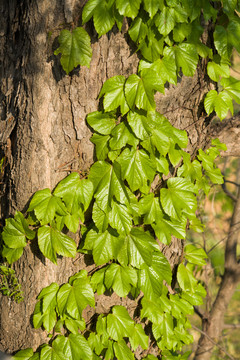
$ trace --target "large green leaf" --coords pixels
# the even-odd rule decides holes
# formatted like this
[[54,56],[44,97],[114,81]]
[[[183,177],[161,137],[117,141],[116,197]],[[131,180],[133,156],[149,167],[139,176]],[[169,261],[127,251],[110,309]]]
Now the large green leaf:
[[153,18],[155,14],[156,14],[159,9],[162,10],[163,10],[163,6],[164,2],[163,0],[144,0],[144,6],[145,10],[149,13],[150,18]]
[[110,139],[110,136],[108,135],[102,135],[94,133],[92,137],[91,138],[91,142],[95,144],[95,148],[96,154],[98,160],[105,160],[109,154],[109,150],[108,143]]
[[150,266],[152,262],[152,253],[158,249],[157,243],[153,237],[138,228],[133,228],[128,236],[127,236],[122,240],[121,245],[122,245],[117,256],[118,260],[122,266],[126,266],[129,264],[137,268],[141,268],[144,264]]
[[6,219],[6,223],[3,229],[2,236],[2,238],[7,247],[13,249],[17,249],[25,247],[27,244],[26,239],[27,241],[27,238],[31,240],[35,238],[35,232],[29,228],[27,222],[21,212],[16,212],[14,219],[10,218]]
[[28,349],[21,350],[16,353],[12,358],[12,360],[32,360],[32,357],[34,353],[32,348],[26,348]]
[[187,220],[183,218],[182,217],[181,221],[171,218],[166,217],[168,216],[162,216],[157,219],[156,218],[156,223],[151,224],[158,239],[164,244],[170,244],[172,235],[178,238],[179,239],[185,239],[186,235],[186,230]]
[[162,284],[164,279],[168,284],[171,284],[172,276],[171,268],[167,260],[163,254],[160,251],[153,253],[151,266],[143,266],[140,271],[139,278],[139,285],[140,289],[144,292],[144,294],[148,299],[152,300],[152,299],[160,297],[162,293]]
[[193,215],[194,215],[197,207],[197,201],[195,195],[194,196],[195,190],[194,185],[185,179],[181,178],[171,178],[167,180],[168,189],[161,189],[160,194],[161,203],[165,212],[174,219],[178,220],[182,220],[182,212],[184,211]]
[[122,115],[126,114],[128,112],[129,108],[126,102],[125,96],[124,93],[124,85],[126,80],[124,76],[122,75],[118,75],[120,76],[115,76],[107,80],[104,84],[99,95],[99,99],[100,98],[104,95],[104,99],[103,103],[105,111],[111,111],[117,109],[120,105]]
[[92,250],[94,260],[97,265],[100,265],[108,262],[109,260],[116,259],[118,252],[121,247],[123,240],[113,229],[109,229],[102,233],[98,233],[94,230],[90,230],[87,235],[85,242],[84,248],[87,249]]
[[163,216],[163,213],[160,206],[160,202],[159,197],[154,197],[154,194],[152,193],[148,195],[143,197],[140,201],[140,210],[142,215],[144,215],[144,223],[147,224],[151,224],[156,221]]
[[109,135],[114,128],[116,124],[115,122],[115,118],[111,113],[107,113],[98,111],[96,111],[87,115],[87,121],[90,126],[96,131],[101,134],[105,135]]
[[85,278],[75,279],[71,286],[69,283],[62,285],[58,292],[57,297],[57,303],[59,312],[62,317],[69,316],[75,319],[81,319],[82,311],[89,305],[94,307],[95,303],[94,295],[92,287],[89,283],[89,279],[87,277]]
[[173,319],[171,315],[166,313],[162,315],[162,319],[161,320],[158,324],[154,323],[152,326],[153,335],[157,342],[159,347],[162,349],[166,348],[168,349],[172,349],[176,343],[176,341],[174,335],[174,330]]
[[140,7],[141,1],[142,0],[116,0],[116,6],[120,14],[127,17],[131,17],[133,20],[137,15]]
[[182,69],[183,74],[187,76],[193,76],[195,72],[198,62],[198,54],[195,45],[188,43],[182,43],[178,45],[170,48],[165,48],[164,51],[164,55],[174,58],[177,66],[178,70]]
[[217,63],[214,61],[210,62],[208,62],[207,69],[208,74],[211,79],[216,82],[218,82],[220,77],[224,77],[228,78],[230,76],[230,72],[229,65],[225,63]]
[[111,30],[115,22],[115,21],[112,3],[106,0],[89,0],[84,7],[82,15],[83,24],[90,20],[93,16],[94,25],[96,30],[99,35],[99,37],[104,34]]
[[[160,300],[160,298],[153,298],[153,300],[148,299],[150,298],[143,297],[141,301],[141,307],[142,305],[141,313],[141,317],[142,319],[146,318],[152,322],[153,323],[158,323],[163,320],[162,319],[163,311],[168,312]],[[167,300],[169,303],[169,308],[171,309],[170,301],[167,298]]]
[[52,360],[66,360],[65,356],[62,350],[55,346],[55,343],[54,343],[51,348],[49,345],[45,344],[43,345],[41,349],[41,353],[40,357],[41,359]]
[[179,284],[181,288],[185,291],[195,292],[196,287],[197,285],[197,281],[193,274],[188,267],[186,267],[182,264],[178,265],[177,278]]
[[184,250],[185,253],[185,257],[190,263],[202,266],[203,265],[207,264],[206,263],[205,259],[207,258],[207,254],[205,252],[202,248],[196,248],[196,246],[190,244],[186,246]]
[[240,104],[240,82],[239,80],[232,77],[228,77],[230,78],[222,78],[221,80],[221,84],[225,91],[239,104]]
[[57,197],[61,197],[66,205],[68,210],[72,214],[77,213],[81,208],[84,212],[87,209],[92,199],[93,193],[93,186],[91,181],[84,179],[80,179],[79,173],[71,173],[58,184],[54,191],[54,195]]
[[107,269],[105,273],[105,278],[104,282],[106,286],[108,289],[112,288],[117,294],[117,295],[121,297],[125,297],[130,291],[132,286],[130,285],[136,286],[137,284],[137,273],[135,269],[131,267],[122,267],[121,265],[114,263],[112,263]]
[[127,234],[131,231],[132,225],[132,217],[128,207],[115,201],[112,201],[112,209],[110,213],[109,214],[109,222],[112,228],[114,228],[121,234]]
[[173,294],[175,295],[170,295],[170,298],[172,310],[172,315],[176,318],[182,318],[182,314],[185,316],[189,314],[193,314],[194,310],[192,305],[187,301],[183,299],[180,298],[178,294]]
[[119,202],[124,204],[128,204],[128,196],[125,189],[125,186],[122,180],[121,172],[119,164],[115,163],[114,165],[109,165],[111,164],[102,161],[98,161],[90,168],[89,178],[92,182],[94,186],[94,195],[99,206],[102,210],[106,211],[110,211],[112,199],[115,195],[115,197]]
[[55,265],[57,262],[56,254],[68,257],[75,257],[76,253],[76,244],[74,240],[58,230],[52,227],[46,225],[38,228],[38,244],[40,249],[44,256],[51,260]]
[[135,359],[134,355],[130,349],[127,345],[124,340],[122,340],[118,342],[114,342],[113,348],[114,346],[114,351],[115,355],[118,360],[133,360]]
[[8,263],[11,264],[16,261],[21,257],[23,253],[23,248],[25,247],[13,248],[9,248],[5,246],[3,246],[2,255],[5,259],[6,258]]
[[62,352],[63,352],[65,360],[93,360],[93,354],[91,349],[87,341],[82,334],[69,334],[68,338],[60,335],[56,336],[58,337],[53,341],[53,347],[58,350]]
[[175,25],[175,12],[174,8],[172,8],[164,6],[163,9],[159,15],[157,16],[155,21],[156,25],[157,26],[159,31],[163,36],[167,36],[173,29]]
[[141,346],[142,349],[147,349],[148,347],[149,339],[147,335],[145,333],[143,329],[141,324],[136,324],[135,323],[134,332],[130,338],[129,338],[131,346],[135,352],[138,346]]
[[61,31],[60,35],[58,39],[60,45],[58,49],[54,53],[55,55],[62,54],[60,61],[63,68],[67,74],[79,65],[84,66],[90,67],[90,63],[92,55],[92,51],[91,47],[90,38],[87,32],[81,27],[77,27],[71,32],[65,29]]
[[132,147],[136,147],[139,141],[134,135],[134,134],[126,121],[123,121],[115,127],[111,133],[111,137],[112,137],[109,143],[110,146],[112,150],[116,150],[122,148],[128,144],[134,146]]
[[224,91],[223,91],[219,93],[218,94],[216,90],[213,90],[209,91],[204,100],[204,105],[205,109],[208,114],[215,110],[218,116],[222,121],[227,115],[229,110],[233,113],[233,108],[232,99],[228,92]]
[[121,166],[123,179],[126,179],[132,191],[135,191],[139,189],[143,192],[148,192],[150,185],[154,178],[156,171],[156,164],[154,160],[148,156],[148,155],[144,150],[136,149],[130,149],[126,148],[119,157],[118,161]]
[[112,314],[107,315],[107,331],[109,335],[112,339],[116,341],[120,341],[125,337],[130,337],[134,331],[134,322],[130,317],[125,307],[121,306],[114,306],[112,309]]
[[42,311],[43,313],[47,311],[49,307],[50,308],[53,309],[56,305],[56,297],[59,287],[60,286],[56,283],[53,283],[43,289],[38,296],[38,299],[41,300]]
[[34,211],[35,214],[37,218],[41,223],[43,225],[49,223],[54,219],[55,215],[59,215],[62,216],[67,215],[67,210],[63,202],[56,196],[52,195],[50,189],[42,189],[44,190],[37,191],[34,195],[30,203],[28,210],[29,211],[27,212]]
[[40,302],[38,302],[35,307],[34,313],[33,316],[33,324],[35,329],[39,328],[43,325],[44,328],[49,332],[52,330],[56,323],[57,317],[55,309],[49,308],[44,312],[42,311]]

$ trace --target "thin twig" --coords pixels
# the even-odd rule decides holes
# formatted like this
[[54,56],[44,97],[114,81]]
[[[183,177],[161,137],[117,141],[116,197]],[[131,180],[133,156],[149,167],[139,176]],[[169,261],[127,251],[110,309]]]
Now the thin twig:
[[208,334],[192,324],[192,328],[196,330],[201,333],[201,334],[205,336],[216,346],[229,357],[229,359],[233,360],[237,360],[235,358],[230,355],[232,354],[229,354],[227,350],[221,346],[211,338]]

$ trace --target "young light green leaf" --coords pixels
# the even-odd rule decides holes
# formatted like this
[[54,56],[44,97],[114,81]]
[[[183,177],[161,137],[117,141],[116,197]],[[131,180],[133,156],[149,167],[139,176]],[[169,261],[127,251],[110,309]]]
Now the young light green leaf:
[[203,265],[207,264],[206,263],[205,259],[207,258],[207,254],[205,252],[202,248],[197,248],[193,245],[190,244],[186,246],[184,250],[185,254],[185,257],[190,263],[202,266]]
[[93,256],[94,260],[97,265],[101,265],[108,262],[109,260],[116,259],[118,252],[121,247],[123,240],[118,234],[115,230],[109,228],[109,229],[102,233],[98,233],[94,230],[90,230],[86,238],[84,248],[88,249],[93,251]]
[[32,348],[26,348],[28,349],[21,350],[16,353],[12,358],[14,360],[28,360],[32,357],[34,353]]
[[[141,317],[142,319],[146,318],[149,320],[153,323],[159,323],[162,321],[162,317],[163,313],[165,310],[161,301],[160,302],[160,298],[155,298],[152,300],[148,299],[150,298],[143,297],[141,301],[142,308],[141,311]],[[170,310],[171,308],[170,301],[168,299],[169,304]]]
[[16,261],[21,257],[23,253],[23,248],[25,247],[13,248],[9,248],[3,245],[2,256],[8,260],[6,261],[10,264],[11,264]]
[[57,304],[59,312],[62,317],[69,315],[75,319],[81,320],[82,316],[82,311],[89,305],[94,307],[95,303],[94,295],[92,287],[89,283],[89,279],[80,278],[75,280],[71,286],[69,283],[62,285],[58,292],[57,297]]
[[113,196],[122,204],[128,204],[128,196],[125,189],[125,186],[122,180],[120,165],[115,162],[112,166],[108,163],[102,161],[98,161],[90,168],[89,178],[92,182],[94,186],[94,195],[96,199],[98,206],[104,211],[110,211],[111,207],[111,203]]
[[45,189],[43,190],[37,191],[34,195],[30,203],[28,210],[28,212],[33,211],[34,211],[35,214],[37,218],[41,223],[43,225],[49,223],[54,219],[55,215],[56,214],[62,216],[67,215],[67,210],[63,202],[56,196],[52,195],[50,189]]
[[29,229],[27,222],[21,212],[16,212],[14,219],[10,218],[6,219],[6,223],[3,229],[2,236],[2,238],[5,244],[8,248],[15,249],[22,248],[26,246],[27,245],[26,238],[30,239],[31,240],[35,237],[35,233],[33,230]]
[[124,340],[122,340],[118,342],[114,342],[113,347],[114,347],[114,351],[115,355],[118,360],[134,360],[134,355],[130,349],[127,345]]
[[176,318],[177,318],[181,319],[183,314],[185,316],[189,314],[193,314],[194,310],[193,306],[187,301],[183,299],[180,298],[178,294],[173,294],[175,295],[170,295],[170,298],[172,310],[172,315]]
[[104,283],[105,285],[108,289],[113,288],[113,289],[117,294],[117,295],[121,297],[125,297],[130,291],[132,286],[130,285],[136,286],[137,284],[137,273],[135,269],[131,267],[122,267],[121,265],[114,263],[112,263],[107,269],[105,273],[105,278]]
[[173,29],[175,25],[175,12],[174,8],[164,6],[162,11],[160,13],[156,18],[155,23],[159,31],[163,36],[167,36]]
[[158,246],[154,238],[149,235],[141,230],[137,228],[133,228],[128,236],[125,237],[122,241],[122,246],[119,250],[117,257],[118,261],[122,266],[126,266],[129,264],[137,268],[141,268],[144,264],[151,265],[152,261],[152,255],[154,251],[158,249]]
[[61,31],[60,35],[58,39],[60,45],[58,49],[54,53],[55,55],[62,54],[60,61],[63,68],[68,75],[73,69],[79,65],[84,66],[90,67],[90,63],[92,55],[92,51],[91,47],[90,38],[87,32],[81,27],[77,27],[71,32],[65,29]]
[[75,360],[93,360],[93,353],[87,341],[82,334],[69,334],[68,338],[61,335],[58,335],[56,339],[53,342],[53,347],[57,350],[63,352],[64,356],[64,359]]
[[143,192],[148,192],[150,185],[154,178],[156,171],[156,164],[153,159],[149,157],[147,153],[143,150],[135,149],[130,149],[126,148],[119,157],[118,162],[121,166],[123,179],[126,179],[132,191],[135,191],[139,189]]
[[114,306],[112,309],[112,314],[107,315],[107,331],[109,335],[112,339],[116,341],[120,341],[125,337],[130,337],[132,334],[134,330],[134,322],[130,317],[125,307],[121,306]]
[[116,229],[119,233],[120,234],[126,235],[131,231],[132,225],[132,217],[128,207],[113,200],[112,203],[112,209],[110,213],[109,214],[109,222],[112,228]]
[[178,220],[182,220],[182,211],[186,211],[194,215],[197,207],[197,201],[195,195],[194,196],[195,190],[193,184],[185,179],[181,178],[171,178],[167,180],[168,189],[161,189],[160,194],[161,203],[165,212],[174,219]]
[[218,82],[220,77],[224,77],[228,78],[230,76],[230,72],[229,65],[225,63],[223,63],[219,64],[213,61],[212,62],[208,62],[207,69],[208,74],[209,76],[213,81]]
[[84,211],[86,211],[92,199],[93,193],[93,186],[91,182],[87,179],[80,179],[79,173],[71,173],[58,184],[54,191],[54,195],[57,197],[61,197],[66,205],[70,213],[73,214],[77,213],[81,209]]
[[52,227],[46,225],[38,228],[38,244],[40,249],[44,256],[51,260],[55,265],[57,262],[56,254],[68,257],[75,257],[76,253],[76,244],[74,240],[63,233]]
[[162,0],[144,0],[144,6],[145,10],[149,13],[150,18],[152,19],[159,9],[162,11],[163,9],[164,1]]
[[129,339],[131,346],[135,352],[138,346],[141,346],[142,349],[147,349],[148,347],[149,339],[147,335],[145,333],[143,329],[141,324],[135,324],[134,328],[134,332],[130,338]]
[[[110,113],[96,111],[87,115],[87,121],[88,123],[94,130],[103,135],[109,135],[114,128],[116,124],[115,121],[116,120],[114,116]],[[104,86],[106,84],[105,82]]]
[[99,37],[105,34],[112,29],[113,26],[115,22],[113,6],[112,2],[109,2],[105,0],[89,0],[84,7],[82,15],[83,24],[87,23],[93,16],[94,26],[95,28],[99,36]]
[[230,95],[225,91],[223,91],[219,93],[218,94],[216,90],[211,90],[206,96],[204,100],[204,105],[205,109],[208,114],[215,110],[218,116],[222,121],[227,115],[229,110],[233,113],[233,108],[232,99]]
[[111,111],[117,109],[120,105],[122,115],[125,115],[129,110],[129,108],[126,102],[125,96],[124,93],[124,85],[126,80],[124,76],[122,75],[118,75],[120,76],[114,76],[109,79],[104,83],[98,98],[101,98],[104,94],[104,99],[103,103],[105,111]]
[[239,104],[240,104],[240,82],[239,80],[232,77],[228,77],[230,78],[222,78],[221,80],[221,84],[224,90]]
[[142,0],[116,0],[116,6],[120,14],[127,17],[131,17],[133,20],[137,15],[140,7],[141,1]]
[[197,285],[197,281],[190,270],[182,264],[178,265],[177,278],[179,284],[181,288],[185,291],[193,292],[194,294]]
[[161,322],[157,323],[159,324],[154,323],[152,326],[153,335],[154,337],[157,341],[158,342],[158,346],[164,349],[165,348],[172,349],[176,343],[176,341],[174,338],[174,332],[173,317],[169,314],[164,313],[162,316]]

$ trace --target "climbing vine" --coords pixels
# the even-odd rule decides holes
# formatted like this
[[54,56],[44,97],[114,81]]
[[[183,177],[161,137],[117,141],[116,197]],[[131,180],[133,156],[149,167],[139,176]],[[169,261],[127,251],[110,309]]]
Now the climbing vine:
[[[185,240],[187,228],[202,232],[202,226],[196,214],[198,193],[203,192],[208,195],[211,183],[220,184],[224,181],[220,171],[215,164],[215,158],[227,147],[216,138],[205,152],[201,148],[193,159],[187,151],[188,139],[187,133],[172,126],[168,120],[156,110],[154,95],[157,91],[163,93],[166,83],[177,84],[178,75],[193,76],[199,63],[199,57],[207,60],[207,74],[212,81],[219,83],[219,91],[211,90],[204,99],[205,112],[209,115],[214,111],[222,121],[229,110],[233,113],[232,99],[240,104],[240,82],[230,76],[230,60],[233,48],[240,52],[240,22],[239,17],[240,5],[237,0],[213,1],[203,0],[196,2],[192,0],[89,0],[84,7],[82,17],[83,25],[92,19],[99,37],[111,30],[115,23],[120,31],[125,17],[129,23],[128,33],[141,55],[137,73],[126,78],[122,75],[112,77],[104,83],[99,96],[102,102],[102,109],[88,114],[87,121],[93,133],[91,140],[95,145],[96,160],[85,177],[73,172],[60,182],[53,191],[46,189],[37,191],[31,200],[26,216],[20,212],[7,220],[1,236],[3,244],[2,256],[10,264],[18,260],[26,246],[36,241],[42,254],[56,264],[58,255],[74,258],[78,252],[92,255],[96,267],[89,275],[84,269],[72,276],[66,284],[60,285],[54,282],[40,292],[33,316],[34,328],[44,328],[52,337],[50,343],[42,345],[39,351],[34,353],[32,349],[20,350],[13,359],[84,359],[134,359],[134,353],[140,345],[144,359],[187,359],[189,353],[179,354],[185,344],[190,344],[193,340],[188,330],[191,326],[187,316],[193,313],[193,306],[202,304],[206,289],[194,277],[194,269],[205,264],[206,253],[193,245],[185,245],[183,258],[176,272],[177,285],[173,284],[172,269],[159,247],[159,241],[165,245],[170,244],[172,236]],[[92,53],[89,35],[84,28],[76,26],[72,31],[62,30],[59,37],[59,48],[55,51],[55,55],[61,54],[60,62],[67,75],[77,66],[90,66]],[[124,306],[114,305],[109,313],[98,315],[89,328],[81,312],[88,306],[95,307],[94,293],[101,295],[107,291],[114,292],[120,297],[126,297],[129,293],[141,307],[140,315],[132,319]],[[78,245],[66,233],[65,228],[74,233],[81,232],[81,241]],[[204,34],[211,26],[213,45],[204,40]],[[151,354],[151,349],[155,349],[155,355]]]

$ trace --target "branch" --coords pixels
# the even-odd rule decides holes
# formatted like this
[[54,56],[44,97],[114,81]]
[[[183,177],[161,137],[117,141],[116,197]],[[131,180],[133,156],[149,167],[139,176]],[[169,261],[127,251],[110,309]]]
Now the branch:
[[223,330],[224,329],[239,329],[240,328],[240,324],[224,324]]
[[230,358],[228,359],[235,360],[235,358],[230,355],[232,354],[229,354],[227,350],[214,341],[208,334],[197,327],[193,325],[191,325],[193,329],[197,330],[199,332],[204,336],[208,338],[209,342],[210,341],[216,346]]

